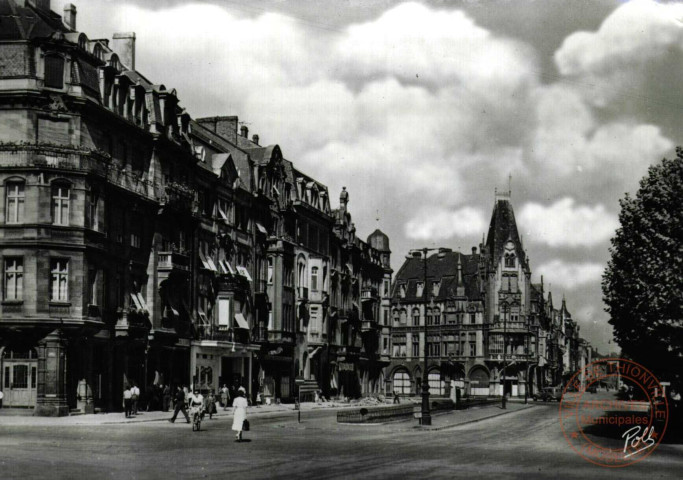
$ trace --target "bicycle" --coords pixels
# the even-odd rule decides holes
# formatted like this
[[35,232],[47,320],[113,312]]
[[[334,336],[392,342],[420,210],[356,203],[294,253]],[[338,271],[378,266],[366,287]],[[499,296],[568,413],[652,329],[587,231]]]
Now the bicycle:
[[193,431],[200,431],[201,427],[201,422],[203,418],[204,412],[202,406],[191,406],[190,409],[191,422]]

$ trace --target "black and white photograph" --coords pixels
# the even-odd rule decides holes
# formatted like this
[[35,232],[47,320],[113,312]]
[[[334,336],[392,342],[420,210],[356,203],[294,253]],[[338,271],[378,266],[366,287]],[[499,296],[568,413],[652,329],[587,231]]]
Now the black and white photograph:
[[0,0],[0,479],[404,479],[677,479],[683,464],[683,1],[649,0]]

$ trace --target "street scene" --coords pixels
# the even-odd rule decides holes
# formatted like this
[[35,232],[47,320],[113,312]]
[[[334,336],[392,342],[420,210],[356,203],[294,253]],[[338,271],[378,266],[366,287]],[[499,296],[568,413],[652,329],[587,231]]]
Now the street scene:
[[252,478],[461,478],[677,478],[683,464],[683,250],[683,141],[680,137],[680,78],[683,61],[683,3],[648,0],[530,0],[414,1],[192,0],[58,2],[54,0],[0,0],[0,478],[198,478],[240,475]]

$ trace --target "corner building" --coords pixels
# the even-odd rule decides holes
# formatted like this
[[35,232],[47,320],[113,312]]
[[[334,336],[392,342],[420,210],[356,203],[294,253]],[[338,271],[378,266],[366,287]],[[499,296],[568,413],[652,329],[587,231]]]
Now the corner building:
[[[63,17],[51,11],[49,0],[0,0],[0,246],[1,289],[0,318],[0,367],[5,406],[34,407],[39,415],[64,415],[75,409],[84,412],[120,410],[123,387],[135,382],[146,400],[159,385],[193,385],[205,391],[244,386],[250,395],[289,401],[296,396],[296,377],[330,396],[355,382],[360,388],[343,390],[353,396],[376,391],[381,385],[380,331],[380,300],[377,293],[383,281],[390,281],[388,239],[379,231],[366,243],[357,239],[349,216],[331,208],[327,187],[296,169],[277,145],[263,146],[234,115],[193,119],[181,105],[176,90],[150,81],[135,68],[135,33],[115,34],[112,40],[89,38],[76,28],[76,7],[67,4]],[[340,380],[339,355],[356,352],[355,379]],[[347,283],[350,296],[332,294]]]
[[562,381],[561,368],[579,365],[587,359],[579,357],[578,327],[573,331],[576,355],[566,358],[565,323],[559,317],[569,315],[552,309],[552,297],[545,303],[543,284],[532,284],[529,260],[519,235],[509,192],[497,193],[488,232],[484,241],[466,254],[442,248],[426,260],[419,258],[408,258],[396,274],[391,297],[391,364],[389,371],[390,389],[401,395],[419,395],[423,376],[425,341],[427,349],[427,376],[431,395],[451,395],[453,387],[470,396],[532,395],[544,386],[558,384]]

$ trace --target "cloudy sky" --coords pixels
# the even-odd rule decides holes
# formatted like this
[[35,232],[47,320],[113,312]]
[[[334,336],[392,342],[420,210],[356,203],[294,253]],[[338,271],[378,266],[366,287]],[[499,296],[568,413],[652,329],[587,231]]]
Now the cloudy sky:
[[600,280],[608,257],[609,240],[618,224],[618,201],[627,190],[634,193],[649,164],[671,155],[678,139],[683,102],[679,93],[683,69],[683,4],[606,0],[469,0],[406,2],[383,0],[296,1],[292,0],[208,1],[91,0],[78,3],[78,27],[92,38],[110,38],[113,32],[137,32],[137,68],[153,81],[178,90],[179,97],[192,116],[237,115],[264,144],[279,144],[286,158],[327,185],[335,202],[343,185],[350,191],[350,207],[359,233],[364,237],[378,226],[390,235],[394,269],[399,267],[409,247],[444,246],[467,252],[480,242],[490,220],[495,187],[506,190],[511,175],[513,205],[536,282],[542,274],[558,305],[563,293],[585,336],[604,353],[615,349],[601,299]]

